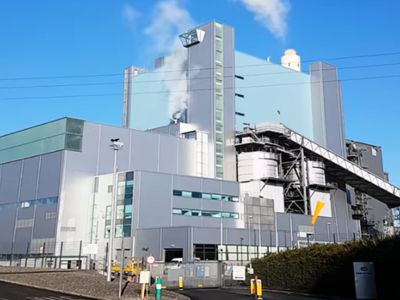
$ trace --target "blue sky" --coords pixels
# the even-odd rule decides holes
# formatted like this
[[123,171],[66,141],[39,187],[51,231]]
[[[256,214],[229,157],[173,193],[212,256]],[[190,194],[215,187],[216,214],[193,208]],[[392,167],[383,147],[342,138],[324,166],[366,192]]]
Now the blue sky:
[[[98,122],[119,125],[121,113],[122,69],[128,65],[151,66],[153,58],[162,51],[153,47],[154,40],[145,32],[157,17],[156,6],[165,1],[136,0],[126,1],[93,0],[79,1],[60,1],[42,0],[32,1],[14,0],[0,2],[0,135],[64,116],[70,116]],[[216,0],[210,1],[176,0],[175,4],[197,25],[214,19],[236,28],[236,48],[259,57],[271,57],[272,61],[278,62],[285,48],[294,47],[305,61],[367,54],[400,52],[400,38],[398,34],[400,2],[395,0],[380,1],[376,0],[309,0],[305,1],[259,0]],[[340,68],[339,75],[341,79],[394,75],[398,77],[372,80],[343,81],[343,91],[346,137],[383,146],[385,167],[395,184],[400,185],[400,161],[397,157],[400,146],[399,128],[400,98],[400,55],[383,55],[379,56],[330,61]],[[113,76],[54,78],[62,75],[109,74]],[[255,11],[269,1],[268,14],[261,15]],[[343,67],[372,64],[381,66],[353,69],[343,69]],[[105,95],[109,96],[79,96],[71,98],[59,98],[60,96],[81,95]],[[20,79],[27,77],[48,77],[41,79]],[[45,87],[49,85],[60,85],[56,87]],[[303,70],[307,70],[307,65],[303,65]]]

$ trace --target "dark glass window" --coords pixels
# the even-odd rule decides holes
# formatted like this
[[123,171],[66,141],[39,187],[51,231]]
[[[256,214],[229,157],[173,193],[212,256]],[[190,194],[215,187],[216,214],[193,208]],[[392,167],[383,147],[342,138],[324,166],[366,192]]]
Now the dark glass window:
[[173,191],[173,196],[182,196],[182,191],[174,190]]

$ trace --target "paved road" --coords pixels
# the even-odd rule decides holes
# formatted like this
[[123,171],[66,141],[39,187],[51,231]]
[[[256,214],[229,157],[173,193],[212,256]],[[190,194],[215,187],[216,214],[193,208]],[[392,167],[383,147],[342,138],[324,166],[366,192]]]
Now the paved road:
[[[188,290],[182,291],[182,295],[183,294],[189,297],[193,300],[220,300],[224,299],[237,300],[247,300],[251,299],[247,293],[243,290],[238,290],[216,289],[194,289],[192,290]],[[317,300],[322,300],[322,298],[309,297],[301,296],[296,295],[287,293],[269,293],[269,292],[263,295],[263,299],[270,300],[308,300],[312,299]]]
[[0,282],[0,300],[74,300],[87,299],[74,296],[67,295],[59,293],[42,290],[31,288],[23,286],[6,283]]

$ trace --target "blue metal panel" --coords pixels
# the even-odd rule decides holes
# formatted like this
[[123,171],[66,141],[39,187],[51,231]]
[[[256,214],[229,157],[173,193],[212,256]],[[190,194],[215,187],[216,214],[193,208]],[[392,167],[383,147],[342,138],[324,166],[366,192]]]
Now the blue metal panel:
[[266,122],[282,123],[288,127],[304,135],[309,138],[313,139],[313,123],[310,81],[310,76],[301,72],[297,72],[252,56],[236,51],[236,74],[244,77],[244,80],[236,80],[236,92],[245,96],[244,99],[238,98],[236,102],[236,110],[245,114],[245,117],[236,117],[236,129],[241,131],[243,122],[254,124]]

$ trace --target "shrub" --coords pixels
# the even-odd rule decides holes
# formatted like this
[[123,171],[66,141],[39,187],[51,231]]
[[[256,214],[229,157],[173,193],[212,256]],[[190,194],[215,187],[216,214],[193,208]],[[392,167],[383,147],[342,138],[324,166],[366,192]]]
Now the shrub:
[[380,299],[400,299],[400,290],[397,286],[396,280],[400,264],[400,236],[395,236],[378,240],[363,240],[342,244],[314,245],[310,247],[290,250],[283,252],[270,254],[262,258],[253,260],[252,263],[256,274],[261,277],[266,288],[299,291],[353,297],[354,293],[353,261],[369,261],[374,262],[377,288]]

